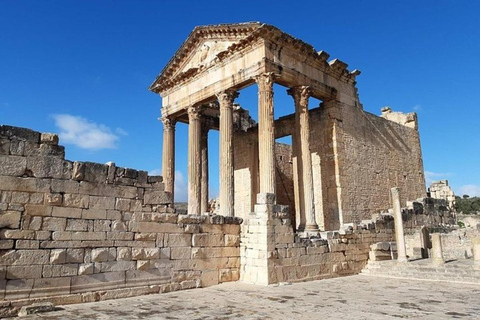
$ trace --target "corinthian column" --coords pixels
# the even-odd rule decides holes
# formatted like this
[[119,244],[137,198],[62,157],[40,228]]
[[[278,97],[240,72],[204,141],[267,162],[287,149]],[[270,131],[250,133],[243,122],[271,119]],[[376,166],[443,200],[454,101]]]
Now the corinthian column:
[[304,215],[306,220],[305,227],[305,231],[318,231],[315,213],[313,187],[313,177],[310,147],[310,132],[308,106],[308,102],[311,92],[308,86],[297,86],[286,91],[293,97],[295,104],[295,130],[297,139],[294,143],[300,142],[300,145],[296,145],[297,157],[297,170],[299,170],[298,176],[301,176],[303,185],[298,186],[304,191],[300,193],[304,198],[299,200],[303,202]]
[[255,79],[258,85],[258,118],[259,122],[258,129],[259,155],[259,167],[260,189],[260,193],[268,193],[275,194],[276,185],[275,174],[275,147],[274,124],[273,94],[274,74],[272,73],[264,73],[259,75]]
[[174,183],[175,161],[174,154],[175,150],[174,146],[175,142],[175,120],[171,118],[166,117],[162,117],[161,120],[163,123],[163,141],[162,164],[162,174],[166,192],[170,192],[172,195],[172,200],[174,203]]
[[209,126],[204,119],[202,122],[201,135],[201,160],[202,166],[201,164],[202,169],[201,178],[201,212],[204,213],[208,211],[209,189],[209,184],[208,155],[208,136]]
[[201,214],[201,210],[200,206],[201,202],[201,132],[201,120],[200,107],[188,107],[189,126],[188,141],[188,214]]
[[217,97],[219,101],[220,111],[220,128],[219,133],[220,137],[219,150],[220,157],[219,161],[220,167],[220,214],[226,216],[234,216],[234,184],[233,151],[233,101],[238,95],[237,91],[229,90],[217,94]]

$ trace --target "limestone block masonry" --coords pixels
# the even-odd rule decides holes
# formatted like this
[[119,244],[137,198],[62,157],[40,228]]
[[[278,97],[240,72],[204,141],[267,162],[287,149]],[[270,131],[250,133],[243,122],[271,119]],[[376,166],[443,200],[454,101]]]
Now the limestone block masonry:
[[148,176],[147,172],[117,167],[112,163],[105,164],[73,162],[64,159],[64,147],[58,145],[58,136],[10,126],[0,126],[0,317],[15,314],[22,306],[37,302],[51,302],[55,304],[65,304],[86,302],[208,286],[229,281],[236,281],[239,277],[240,218],[219,216],[177,215],[171,205],[171,194],[165,191],[161,176]]

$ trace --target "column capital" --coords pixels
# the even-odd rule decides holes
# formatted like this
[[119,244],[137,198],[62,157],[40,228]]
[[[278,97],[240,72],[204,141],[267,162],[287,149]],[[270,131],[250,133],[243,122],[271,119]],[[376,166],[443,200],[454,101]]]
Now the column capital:
[[232,108],[234,100],[239,96],[239,93],[235,90],[231,89],[227,89],[227,90],[217,93],[216,95],[219,102],[220,108]]
[[189,118],[189,122],[191,120],[200,120],[202,115],[201,113],[203,108],[201,107],[203,106],[189,106],[187,110]]
[[265,91],[269,92],[273,91],[273,87],[274,81],[277,77],[277,75],[272,72],[267,72],[258,75],[254,78],[259,88],[259,92]]
[[295,86],[287,90],[287,94],[292,96],[294,100],[296,105],[303,107],[308,107],[308,100],[311,95],[311,88],[308,86],[299,85],[301,86]]
[[169,117],[162,117],[158,119],[163,123],[164,129],[165,130],[175,130],[176,120],[175,118]]

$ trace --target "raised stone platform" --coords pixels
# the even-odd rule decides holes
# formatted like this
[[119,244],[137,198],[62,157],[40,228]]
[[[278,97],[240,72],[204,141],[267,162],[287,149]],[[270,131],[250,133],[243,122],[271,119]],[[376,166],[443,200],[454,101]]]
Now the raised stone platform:
[[371,276],[380,277],[403,278],[423,280],[441,281],[461,283],[468,283],[475,284],[480,286],[480,267],[474,266],[473,259],[463,259],[447,261],[444,265],[435,265],[431,259],[420,259],[403,263],[396,260],[378,261],[369,261],[366,267],[362,270],[362,274]]

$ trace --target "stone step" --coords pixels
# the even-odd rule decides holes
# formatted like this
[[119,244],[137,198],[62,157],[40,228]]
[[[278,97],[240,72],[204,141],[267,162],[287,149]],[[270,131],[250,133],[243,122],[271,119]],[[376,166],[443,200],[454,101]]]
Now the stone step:
[[431,260],[425,259],[423,260],[417,260],[406,263],[399,263],[395,260],[383,261],[370,261],[362,271],[362,274],[370,276],[389,277],[418,279],[455,282],[480,284],[480,268],[475,268],[471,260],[452,261],[444,264],[445,265],[434,265]]

